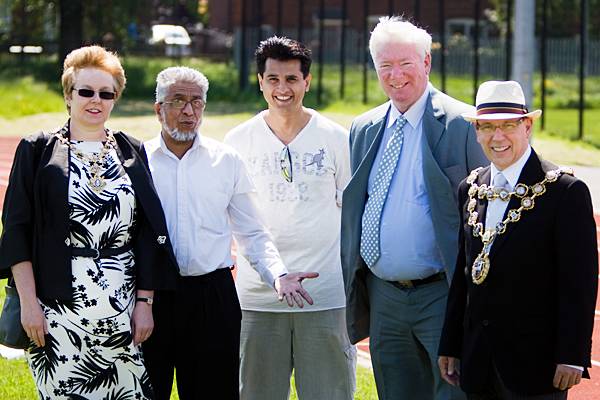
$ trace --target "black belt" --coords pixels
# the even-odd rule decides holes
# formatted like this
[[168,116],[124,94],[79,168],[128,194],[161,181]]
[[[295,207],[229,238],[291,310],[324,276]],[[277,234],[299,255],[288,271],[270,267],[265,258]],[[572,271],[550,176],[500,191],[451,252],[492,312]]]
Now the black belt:
[[425,278],[421,279],[411,280],[389,281],[391,284],[401,289],[409,289],[446,279],[446,274],[442,271]]
[[71,252],[72,256],[79,257],[87,257],[95,259],[104,258],[115,256],[122,254],[131,250],[133,246],[130,243],[121,247],[115,248],[109,248],[99,249],[84,247],[71,247]]

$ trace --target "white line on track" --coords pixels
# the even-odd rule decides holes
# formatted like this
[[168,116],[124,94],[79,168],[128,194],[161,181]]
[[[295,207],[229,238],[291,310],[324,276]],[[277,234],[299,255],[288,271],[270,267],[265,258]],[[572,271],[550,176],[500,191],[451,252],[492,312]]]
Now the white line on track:
[[600,367],[600,362],[593,360],[591,360],[591,363],[593,366]]

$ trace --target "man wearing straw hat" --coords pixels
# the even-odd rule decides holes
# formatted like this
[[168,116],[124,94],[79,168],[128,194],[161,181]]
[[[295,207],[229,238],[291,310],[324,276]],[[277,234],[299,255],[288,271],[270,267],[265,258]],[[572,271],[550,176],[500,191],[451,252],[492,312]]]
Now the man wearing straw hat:
[[579,383],[582,377],[589,377],[591,343],[598,278],[598,255],[596,245],[596,230],[589,191],[585,184],[574,177],[568,168],[560,168],[539,158],[529,143],[533,121],[541,115],[541,110],[528,112],[520,85],[513,81],[491,81],[481,84],[476,97],[477,112],[462,115],[475,125],[478,141],[491,162],[490,166],[474,170],[459,186],[459,203],[461,207],[460,249],[449,295],[445,322],[439,349],[439,365],[443,379],[454,385],[459,384],[471,399],[566,399],[568,389]]

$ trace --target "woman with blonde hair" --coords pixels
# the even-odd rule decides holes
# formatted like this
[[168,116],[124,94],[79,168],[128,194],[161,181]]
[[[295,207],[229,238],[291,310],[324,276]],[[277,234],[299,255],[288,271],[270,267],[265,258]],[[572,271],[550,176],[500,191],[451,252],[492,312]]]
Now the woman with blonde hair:
[[0,241],[0,278],[13,277],[21,302],[21,323],[31,342],[25,353],[41,399],[101,399],[108,398],[131,399],[152,398],[152,388],[145,369],[139,345],[152,334],[152,298],[154,290],[174,288],[177,266],[168,238],[164,216],[149,173],[145,151],[139,141],[121,132],[114,132],[104,126],[127,81],[118,56],[97,45],[75,49],[65,58],[62,79],[64,97],[70,118],[57,132],[36,134],[22,140],[17,148],[2,212],[3,231]]

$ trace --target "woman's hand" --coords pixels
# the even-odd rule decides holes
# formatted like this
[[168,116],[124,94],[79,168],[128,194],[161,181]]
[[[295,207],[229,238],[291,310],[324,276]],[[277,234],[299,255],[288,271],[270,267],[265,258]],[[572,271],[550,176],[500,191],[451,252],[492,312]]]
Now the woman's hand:
[[48,326],[46,318],[41,307],[36,298],[27,300],[21,297],[21,323],[28,337],[39,347],[45,346],[45,336],[48,332]]
[[149,338],[153,330],[154,324],[152,312],[152,305],[145,302],[136,301],[132,317],[132,325],[133,341],[136,346]]
[[45,345],[45,336],[48,332],[48,327],[46,319],[42,309],[37,299],[35,283],[31,261],[23,261],[12,266],[11,270],[20,299],[21,307],[21,322],[25,331],[28,336],[37,346],[41,347]]

